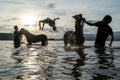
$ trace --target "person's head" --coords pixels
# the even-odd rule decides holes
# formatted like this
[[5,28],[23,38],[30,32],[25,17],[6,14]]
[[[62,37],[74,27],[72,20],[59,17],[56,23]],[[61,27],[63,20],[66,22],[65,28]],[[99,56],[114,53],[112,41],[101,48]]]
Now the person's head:
[[106,15],[103,19],[104,22],[107,23],[111,23],[112,19],[113,18],[109,15]]
[[16,25],[15,24],[14,29],[17,31],[18,30],[18,26]]
[[53,31],[57,30],[56,29],[56,27],[53,27]]

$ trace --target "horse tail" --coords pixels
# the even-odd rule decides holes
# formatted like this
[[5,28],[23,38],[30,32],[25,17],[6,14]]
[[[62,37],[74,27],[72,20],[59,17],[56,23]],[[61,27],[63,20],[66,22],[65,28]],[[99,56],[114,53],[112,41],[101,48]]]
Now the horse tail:
[[41,40],[42,44],[40,45],[44,46],[47,46],[48,42],[48,39],[46,35],[43,34],[39,35],[41,36]]
[[41,30],[41,21],[39,21],[39,30]]
[[64,35],[64,41],[65,47],[68,43],[68,36],[67,31]]

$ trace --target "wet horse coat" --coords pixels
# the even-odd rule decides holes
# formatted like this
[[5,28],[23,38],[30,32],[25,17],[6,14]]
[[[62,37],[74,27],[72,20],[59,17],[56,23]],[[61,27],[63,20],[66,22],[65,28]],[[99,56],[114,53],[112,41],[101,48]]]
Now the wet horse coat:
[[[69,43],[70,45],[71,46],[83,46],[84,42],[84,37],[82,36],[77,38],[75,32],[73,31],[67,31],[64,35],[64,43],[66,47]],[[78,40],[78,41],[77,42],[77,40]]]
[[29,45],[33,44],[31,43],[41,42],[42,43],[41,46],[45,46],[49,43],[48,42],[47,36],[43,34],[37,35],[32,34],[28,31],[25,29],[23,28],[20,30],[21,36],[22,34],[25,35],[26,38]]
[[[68,43],[69,44],[71,45],[69,46],[83,46],[85,40],[83,34],[83,23],[84,25],[83,20],[79,19],[77,14],[76,16],[75,14],[75,16],[72,17],[75,19],[75,32],[73,31],[67,31],[64,35],[64,43],[66,47]],[[81,24],[82,22],[82,26]]]

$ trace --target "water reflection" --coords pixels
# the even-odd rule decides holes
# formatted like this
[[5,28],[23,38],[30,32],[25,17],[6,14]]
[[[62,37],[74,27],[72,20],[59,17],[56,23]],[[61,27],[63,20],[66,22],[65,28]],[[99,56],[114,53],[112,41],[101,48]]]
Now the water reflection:
[[[71,70],[71,74],[70,76],[74,77],[74,80],[80,80],[84,79],[89,80],[108,80],[112,79],[117,75],[114,70],[111,70],[115,68],[115,65],[113,64],[114,60],[114,57],[113,52],[115,52],[111,49],[105,48],[107,49],[95,49],[94,53],[95,52],[94,54],[92,50],[92,53],[90,53],[91,51],[89,53],[85,50],[89,50],[87,49],[75,49],[76,52],[79,57],[76,57],[78,58],[73,60],[77,63],[75,63],[73,64],[73,68],[71,68],[72,72]],[[67,52],[69,49],[70,48],[67,48]],[[74,56],[72,57],[71,58],[71,59],[75,57]],[[68,63],[68,61],[65,62]],[[86,77],[83,76],[88,76]],[[71,49],[70,50],[71,52]]]
[[45,67],[41,65],[43,65],[43,62],[44,60],[38,56],[38,52],[36,51],[27,51],[26,53],[24,52],[17,51],[13,53],[12,54],[12,58],[15,60],[15,64],[18,65],[18,64],[21,65],[20,70],[24,72],[23,73],[19,75],[18,75],[14,78],[18,79],[23,80],[44,80],[45,78],[39,74],[42,74],[42,69]]
[[114,61],[113,51],[110,49],[104,48],[102,49],[96,49],[95,52],[97,55],[98,60],[97,63],[98,68],[97,66],[95,70],[93,70],[93,72],[95,75],[94,77],[93,75],[93,80],[107,80],[115,78],[113,76],[114,74],[114,76],[118,74],[112,73],[114,71],[109,70],[114,68],[113,59]]
[[[77,53],[76,58],[74,57],[76,56],[69,57],[71,58],[68,58],[72,60],[71,64],[73,62],[75,63],[73,64],[72,65],[70,76],[74,77],[73,78],[73,80],[81,80],[81,77],[85,76],[84,75],[84,73],[82,72],[84,72],[82,68],[83,67],[87,64],[85,63],[86,59],[86,55],[84,51],[84,49],[75,47],[68,47],[70,46],[64,48],[66,49],[64,50],[69,51],[74,51],[75,53],[73,54]],[[67,64],[69,62],[67,58],[66,61]],[[84,79],[85,79],[85,78],[84,77]],[[72,80],[72,79],[71,78],[71,80]]]
[[99,49],[95,50],[95,53],[98,54],[97,56],[99,60],[98,61],[99,65],[100,63],[99,69],[108,69],[114,67],[113,62],[114,58],[113,53],[113,51],[109,49],[109,50],[104,48],[103,49]]
[[12,58],[15,59],[16,63],[21,63],[23,59],[19,56],[20,52],[21,51],[17,51],[12,53]]
[[63,46],[56,46],[52,45],[54,46],[49,46],[45,48],[41,47],[41,48],[31,47],[25,50],[20,51],[22,52],[17,52],[12,54],[12,58],[14,59],[16,65],[21,65],[19,68],[21,69],[16,72],[22,71],[22,73],[11,79],[28,80],[111,80],[115,78],[118,72],[114,72],[116,71],[112,69],[115,69],[114,60],[114,51],[110,49],[93,49],[95,48],[74,49],[73,47],[71,51],[69,47],[68,46],[67,50],[68,51],[64,50]]
[[85,58],[86,54],[84,53],[83,49],[79,49],[78,51],[77,49],[77,54],[79,55],[79,59],[76,59],[76,61],[77,63],[73,65],[72,74],[75,79],[76,80],[81,80],[78,78],[82,76],[82,75],[81,71],[82,73],[82,71],[80,67],[84,66],[85,64]]

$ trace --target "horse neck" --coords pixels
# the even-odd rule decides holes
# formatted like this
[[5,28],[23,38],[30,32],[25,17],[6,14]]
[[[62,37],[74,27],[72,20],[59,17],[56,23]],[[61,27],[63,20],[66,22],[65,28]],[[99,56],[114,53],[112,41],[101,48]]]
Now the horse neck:
[[80,35],[79,36],[80,39],[83,35],[83,26],[81,24],[81,20],[80,22],[76,22],[75,27],[76,25],[78,32],[77,30],[76,35]]
[[27,38],[28,38],[34,34],[31,34],[31,33],[27,31],[23,33],[26,37]]

